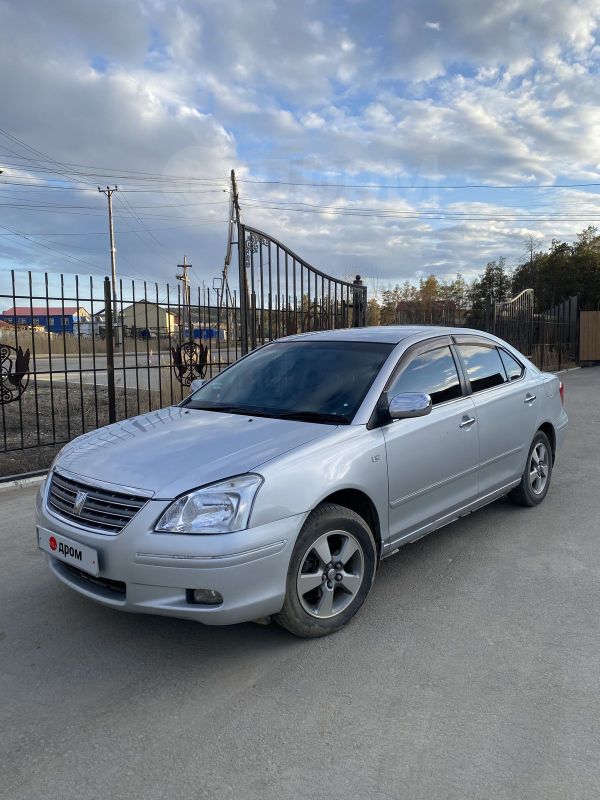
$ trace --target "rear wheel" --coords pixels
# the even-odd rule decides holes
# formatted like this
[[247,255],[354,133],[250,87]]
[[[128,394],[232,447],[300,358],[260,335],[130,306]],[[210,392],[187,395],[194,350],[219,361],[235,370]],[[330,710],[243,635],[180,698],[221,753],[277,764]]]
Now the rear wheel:
[[319,637],[335,632],[345,625],[361,607],[371,587],[375,572],[377,556],[373,535],[364,520],[356,513],[339,505],[327,503],[322,505],[309,515],[298,538],[288,569],[285,603],[282,611],[274,617],[277,622],[295,635],[303,637]]
[[530,507],[537,505],[543,501],[549,489],[552,472],[552,452],[550,443],[545,433],[538,431],[532,442],[529,452],[525,469],[519,485],[511,491],[509,496],[517,504]]

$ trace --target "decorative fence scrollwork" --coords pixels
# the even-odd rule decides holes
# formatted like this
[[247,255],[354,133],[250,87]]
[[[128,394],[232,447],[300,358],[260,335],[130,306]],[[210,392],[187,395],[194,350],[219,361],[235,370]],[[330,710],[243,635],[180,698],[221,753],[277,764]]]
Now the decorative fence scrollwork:
[[1,403],[6,404],[15,401],[23,394],[29,384],[29,373],[30,349],[26,349],[25,353],[20,345],[16,348],[5,344],[0,344],[0,391]]
[[193,380],[205,377],[207,369],[208,357],[208,347],[200,343],[188,342],[172,347],[173,367],[177,380],[184,386],[189,387]]

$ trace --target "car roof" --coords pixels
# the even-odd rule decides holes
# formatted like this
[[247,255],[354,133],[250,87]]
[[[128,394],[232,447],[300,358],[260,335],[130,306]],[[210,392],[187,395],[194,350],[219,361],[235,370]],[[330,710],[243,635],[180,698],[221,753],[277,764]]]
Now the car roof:
[[398,344],[405,339],[413,337],[426,339],[432,337],[453,334],[458,335],[468,333],[482,335],[481,331],[455,327],[435,326],[393,325],[391,326],[377,326],[320,331],[306,332],[285,337],[285,341],[303,340],[307,339],[321,341],[351,341],[374,342]]

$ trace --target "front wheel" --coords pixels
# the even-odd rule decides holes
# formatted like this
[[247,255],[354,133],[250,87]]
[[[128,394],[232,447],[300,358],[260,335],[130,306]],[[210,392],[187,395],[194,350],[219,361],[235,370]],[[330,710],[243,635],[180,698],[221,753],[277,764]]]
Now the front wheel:
[[509,496],[517,504],[530,507],[537,505],[544,499],[549,489],[552,472],[552,452],[550,443],[545,433],[538,431],[530,447],[525,469],[519,485],[510,492]]
[[341,629],[362,606],[373,582],[377,560],[376,548],[372,533],[363,519],[353,511],[333,503],[327,503],[312,511],[305,523],[296,543],[288,570],[285,601],[282,611],[274,617],[278,623],[295,635],[303,637],[317,637],[327,635]]

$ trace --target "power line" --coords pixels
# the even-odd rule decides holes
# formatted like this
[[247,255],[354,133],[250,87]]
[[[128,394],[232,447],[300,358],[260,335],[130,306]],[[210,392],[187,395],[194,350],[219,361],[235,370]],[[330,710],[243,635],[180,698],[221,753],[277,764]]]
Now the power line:
[[[50,207],[54,207],[70,209],[90,209],[95,210],[98,206],[90,205],[74,204],[51,202],[43,201],[35,198],[29,199],[24,199],[20,198],[16,203],[6,202],[4,195],[0,201],[0,205],[18,207],[23,205],[33,207],[38,206],[43,208]],[[220,201],[201,201],[189,203],[162,203],[142,205],[136,206],[136,209],[152,209],[165,208],[170,209],[175,208],[204,206],[227,205],[229,201],[218,200]]]
[[[0,134],[11,141],[40,157],[45,161],[48,161],[54,164],[58,167],[61,167],[60,174],[76,174],[65,165],[43,152],[32,147],[22,140],[0,127]],[[84,179],[84,182],[89,182]]]
[[[277,179],[272,180],[264,179],[238,178],[238,183],[244,183],[260,185],[277,185],[324,188],[398,189],[413,190],[421,189],[458,190],[462,189],[529,190],[541,189],[545,190],[577,188],[600,187],[600,182],[566,183],[544,184],[539,183],[517,184],[498,184],[484,183],[462,184],[407,183],[403,184],[375,183],[342,183],[318,181],[285,181]],[[128,175],[136,176],[141,180],[200,182],[212,182],[225,183],[228,179],[222,176],[206,177],[177,175],[168,173],[156,173],[129,169],[123,170],[116,168],[68,162],[60,162],[50,159],[73,174],[78,174],[76,170],[90,169],[100,171],[104,176],[114,172],[116,177],[123,178]],[[21,159],[40,162],[41,160],[15,154]],[[93,173],[79,173],[87,176]],[[7,134],[0,129],[0,133]]]
[[[513,190],[545,190],[579,188],[600,187],[600,182],[565,183],[543,184],[539,183],[517,184],[498,184],[484,183],[462,184],[407,183],[403,184],[361,183],[343,183],[316,181],[293,181],[241,178],[238,182],[265,186],[276,185],[323,188],[395,189],[412,190],[425,189],[448,190],[476,189]],[[124,179],[128,176],[135,176],[140,181],[148,180],[162,182],[167,181],[182,181],[188,183],[217,183],[222,184],[226,181],[226,177],[186,176],[164,173],[155,173],[138,170],[102,167],[97,165],[80,164],[69,162],[60,162],[42,153],[6,131],[0,129],[1,134],[42,158],[33,158],[13,152],[18,159],[39,164],[49,160],[61,168],[60,173],[89,177],[108,176]],[[35,168],[41,171],[57,172],[57,170],[42,166]],[[96,170],[99,172],[87,172],[83,170]]]
[[[140,188],[132,187],[126,183],[128,193],[176,194],[191,195],[220,194],[228,191],[223,189],[195,189],[197,188],[184,189]],[[48,189],[62,191],[95,192],[97,189],[86,186],[57,185],[46,183],[30,183],[4,180],[0,180],[0,186],[5,185],[25,188],[29,188],[35,191],[39,189]],[[19,176],[10,176],[13,177],[21,177]],[[13,194],[12,190],[9,191]]]
[[[133,210],[126,197],[123,197],[122,203],[131,213],[133,217],[142,227],[145,232],[151,236],[155,243],[159,245],[164,251],[168,253],[166,249],[163,245],[152,232],[148,229],[143,221]],[[142,241],[142,243],[146,244],[139,233],[136,233],[137,237]]]
[[98,269],[97,265],[91,262],[68,253],[58,248],[52,246],[43,242],[40,242],[28,235],[15,230],[4,225],[0,225],[0,228],[11,232],[12,234],[24,239],[31,243],[57,253],[71,261],[83,263],[93,267],[94,269]]
[[545,189],[565,189],[591,187],[600,187],[600,182],[577,183],[567,184],[466,184],[445,185],[427,183],[423,184],[377,184],[373,183],[365,184],[334,183],[318,182],[293,182],[277,180],[265,180],[239,179],[239,183],[245,183],[261,185],[277,185],[322,188],[348,188],[371,189],[404,189],[408,190],[419,189],[455,190],[468,189],[495,189],[499,190],[506,189],[518,190]]
[[[28,232],[21,235],[36,236],[54,237],[71,236],[106,236],[105,231],[100,231],[72,232]],[[190,221],[189,225],[225,225],[229,220],[220,220],[212,220]],[[155,231],[178,230],[189,226],[185,225],[176,225],[174,226],[166,226],[153,229]],[[121,230],[116,228],[116,232],[122,235],[137,233],[136,229]],[[7,236],[20,235],[22,234],[4,233],[0,233],[0,236]],[[143,230],[142,228],[137,230]]]
[[[262,198],[252,198],[246,197],[242,200],[255,205],[252,207],[263,207],[263,203],[268,203],[270,207],[274,205],[287,207],[283,210],[289,210],[288,207],[297,206],[302,206],[321,211],[325,213],[332,210],[381,213],[406,214],[418,213],[423,214],[428,214],[447,213],[451,214],[468,213],[491,213],[488,211],[479,212],[471,210],[467,212],[463,212],[456,210],[451,206],[444,209],[424,209],[420,210],[416,209],[405,210],[385,207],[372,208],[361,205],[356,207],[348,206],[332,206],[315,203],[310,203],[302,201],[284,200],[265,200]],[[593,213],[600,211],[600,207],[596,206]],[[600,202],[600,196],[595,196]],[[537,207],[544,208],[541,204]],[[505,208],[511,208],[507,206],[502,206]]]
[[59,165],[65,168],[89,169],[140,176],[142,178],[166,180],[171,180],[169,179],[199,182],[214,182],[227,183],[227,177],[223,176],[187,176],[177,175],[170,173],[156,173],[145,171],[127,169],[123,170],[119,168],[107,168],[96,165],[82,164],[70,162],[59,162],[28,146],[28,145],[0,128],[0,133],[17,141],[23,146],[42,156],[42,159],[36,159],[13,152],[13,154],[22,160],[29,161],[33,161],[43,164],[44,160],[50,160]]
[[272,210],[310,214],[371,218],[406,220],[439,220],[520,221],[577,221],[600,220],[600,210],[596,210],[587,214],[583,212],[576,213],[537,214],[533,212],[515,213],[503,213],[467,211],[463,212],[438,210],[434,211],[419,211],[369,210],[334,207],[299,208],[288,206],[277,206],[249,203],[248,207],[263,210]]

